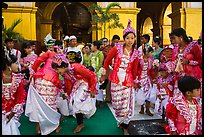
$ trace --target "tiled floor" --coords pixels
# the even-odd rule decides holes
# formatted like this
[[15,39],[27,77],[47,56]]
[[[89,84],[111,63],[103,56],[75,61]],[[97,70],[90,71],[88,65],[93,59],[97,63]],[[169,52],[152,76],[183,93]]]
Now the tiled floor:
[[[128,130],[131,136],[132,135],[168,135],[165,131],[162,125],[161,119],[163,118],[155,113],[153,117],[149,116],[146,114],[139,114],[140,109],[140,105],[136,104],[135,105],[135,112],[134,116],[131,121],[129,125]],[[111,105],[112,104],[108,104],[109,107],[111,111],[115,118],[115,116],[114,111]],[[152,108],[150,110],[153,114],[153,108]]]
[[[134,116],[132,119],[133,120],[147,120],[158,119],[162,119],[162,117],[158,115],[155,114],[155,115],[151,117],[151,116],[146,115],[148,114],[139,114],[140,109],[140,105],[136,104],[135,103],[135,107],[134,111],[135,109]],[[108,104],[109,107],[114,116],[115,116],[113,108],[112,108],[111,104]],[[150,110],[153,114],[153,108],[150,108]]]

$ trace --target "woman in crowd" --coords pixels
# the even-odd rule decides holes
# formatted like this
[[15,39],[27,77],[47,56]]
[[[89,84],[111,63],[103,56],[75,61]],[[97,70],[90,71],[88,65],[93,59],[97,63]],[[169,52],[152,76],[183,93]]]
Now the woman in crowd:
[[84,60],[83,64],[85,67],[90,66],[90,60],[91,48],[92,44],[91,43],[87,43],[86,45],[85,43],[84,50],[85,53],[83,55]]
[[[92,52],[90,56],[90,66],[93,66],[94,69],[98,79],[100,79],[101,75],[101,70],[104,59],[104,55],[103,55],[102,51],[98,50],[100,49],[100,45],[101,45],[99,41],[94,41],[91,47],[91,50]],[[97,83],[98,95],[96,95],[97,105],[100,105],[98,106],[103,107],[103,93],[102,89],[99,89],[99,83]]]
[[[202,67],[202,56],[200,47],[197,42],[198,41],[194,41],[190,43],[188,38],[186,34],[186,31],[182,28],[177,28],[172,31],[172,35],[174,36],[174,43],[178,45],[174,48],[174,60],[177,60],[177,66],[175,71],[176,71],[183,74],[188,76],[192,76],[202,81],[202,71],[200,68],[201,65]],[[180,66],[182,67],[179,67]]]
[[164,49],[160,47],[161,37],[162,36],[155,36],[152,42],[152,46],[154,47],[154,53],[153,51],[152,55],[154,59],[159,59],[160,52]]
[[200,46],[199,46],[197,41],[189,42],[186,32],[183,28],[177,28],[172,31],[172,34],[174,38],[174,43],[178,45],[174,47],[173,54],[173,60],[175,60],[175,62],[176,66],[175,71],[180,77],[185,75],[188,76],[192,76],[198,79],[201,83],[201,92],[200,97],[198,97],[199,102],[202,102],[202,69],[201,71],[202,63],[202,52]]

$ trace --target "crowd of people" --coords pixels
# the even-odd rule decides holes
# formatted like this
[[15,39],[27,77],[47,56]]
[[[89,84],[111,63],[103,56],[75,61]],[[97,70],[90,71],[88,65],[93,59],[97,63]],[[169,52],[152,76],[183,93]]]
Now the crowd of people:
[[[90,118],[95,114],[96,110],[103,107],[104,102],[110,103],[113,107],[117,122],[117,126],[123,130],[124,135],[129,135],[128,128],[131,119],[134,115],[135,103],[141,106],[139,113],[142,115],[147,115],[151,117],[156,114],[162,116],[162,120],[167,123],[166,132],[173,135],[202,135],[202,45],[202,35],[199,40],[194,40],[188,36],[183,28],[176,28],[168,35],[172,45],[162,46],[162,36],[155,36],[150,44],[150,37],[147,33],[141,36],[141,45],[138,46],[136,40],[136,32],[131,26],[131,20],[128,20],[127,28],[123,32],[123,42],[118,35],[114,35],[110,44],[108,44],[108,39],[104,38],[85,44],[81,50],[77,46],[77,37],[73,35],[64,37],[63,41],[54,39],[49,33],[43,41],[48,50],[39,55],[35,54],[35,43],[29,41],[25,41],[22,46],[22,53],[18,50],[14,49],[14,41],[9,38],[5,40],[2,49],[3,53],[2,70],[2,134],[7,135],[20,135],[19,126],[20,126],[19,119],[23,111],[30,121],[36,123],[36,134],[47,135],[53,132],[61,132],[60,122],[63,120],[63,116],[67,116],[71,115],[76,118],[77,124],[73,132],[78,134],[85,126],[83,120],[85,118]],[[154,111],[150,111],[152,106]]]

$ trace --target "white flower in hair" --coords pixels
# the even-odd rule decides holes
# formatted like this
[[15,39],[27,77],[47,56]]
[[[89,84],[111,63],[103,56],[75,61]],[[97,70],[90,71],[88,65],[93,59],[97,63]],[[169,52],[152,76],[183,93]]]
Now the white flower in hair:
[[69,40],[69,36],[65,36],[64,41]]
[[159,67],[159,60],[158,59],[154,59],[153,64],[153,66]]

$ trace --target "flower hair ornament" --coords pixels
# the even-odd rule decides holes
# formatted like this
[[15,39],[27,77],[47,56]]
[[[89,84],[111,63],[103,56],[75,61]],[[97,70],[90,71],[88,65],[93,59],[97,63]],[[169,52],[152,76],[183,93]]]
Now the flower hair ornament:
[[68,67],[70,65],[69,62],[69,60],[67,59],[65,54],[58,54],[53,57],[53,62],[57,64],[59,66],[61,66],[62,62],[64,62],[68,64]]
[[175,69],[175,63],[171,61],[169,61],[165,63],[161,63],[158,68],[159,72],[161,70],[167,71],[169,73],[173,72]]
[[61,66],[62,62],[64,62],[68,64],[69,73],[73,75],[74,71],[74,70],[73,66],[72,68],[69,62],[69,59],[67,59],[66,54],[58,54],[53,57],[53,62],[57,64],[59,65],[57,66]]
[[54,48],[58,50],[57,52],[60,54],[63,54],[63,50],[58,46],[54,46]]

